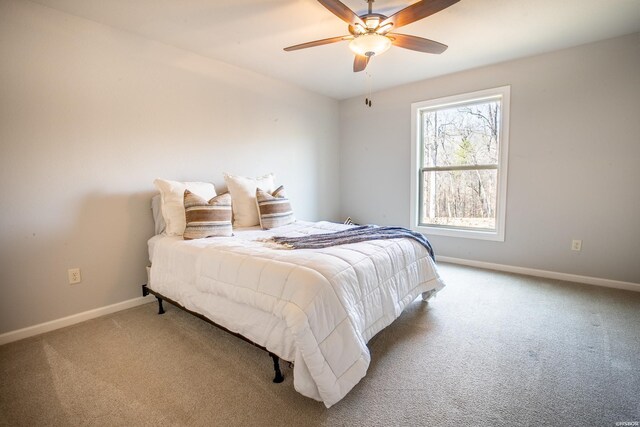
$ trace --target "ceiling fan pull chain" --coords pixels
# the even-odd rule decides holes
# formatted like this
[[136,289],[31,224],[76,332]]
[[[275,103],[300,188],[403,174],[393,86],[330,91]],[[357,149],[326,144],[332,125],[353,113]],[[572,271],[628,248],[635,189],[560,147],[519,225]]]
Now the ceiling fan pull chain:
[[367,107],[372,107],[372,75],[367,72],[365,72],[366,78],[367,76],[368,88],[368,96],[365,100],[365,105],[369,106]]

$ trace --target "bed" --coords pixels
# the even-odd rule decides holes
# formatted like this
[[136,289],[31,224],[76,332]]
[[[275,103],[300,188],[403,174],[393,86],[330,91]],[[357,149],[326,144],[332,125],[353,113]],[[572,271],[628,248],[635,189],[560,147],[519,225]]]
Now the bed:
[[405,307],[422,295],[424,301],[444,286],[437,272],[430,243],[421,234],[395,227],[358,226],[323,222],[297,221],[283,185],[276,186],[275,175],[269,174],[255,178],[224,174],[227,192],[219,194],[211,182],[179,182],[158,178],[153,182],[160,193],[151,200],[156,233],[148,242],[150,266],[148,283],[143,286],[143,294],[153,293],[159,300],[159,313],[163,312],[162,302],[167,301],[269,352],[274,362],[275,382],[282,382],[279,359],[293,363],[293,384],[299,393],[322,402],[329,407],[341,400],[365,375],[370,362],[367,342],[399,316]]
[[269,230],[252,227],[234,229],[234,236],[208,239],[184,240],[178,236],[156,235],[148,241],[151,266],[147,288],[155,294],[170,300],[224,328],[243,337],[282,359],[293,363],[294,387],[299,393],[322,402],[328,407],[338,402],[365,376],[370,360],[367,342],[400,315],[404,308],[422,294],[427,296],[444,288],[434,262],[424,247],[410,239],[376,240],[317,249],[290,250],[268,241],[271,236],[299,236],[340,231],[351,226],[334,223],[297,221],[291,224]]

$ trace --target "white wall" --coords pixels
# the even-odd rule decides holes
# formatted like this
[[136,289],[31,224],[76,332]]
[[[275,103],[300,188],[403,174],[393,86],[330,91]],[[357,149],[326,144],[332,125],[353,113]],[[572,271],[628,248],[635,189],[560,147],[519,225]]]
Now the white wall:
[[[342,101],[340,105],[341,139],[341,213],[364,223],[409,225],[410,205],[410,105],[414,102],[511,84],[511,120],[506,230],[506,241],[502,243],[437,236],[429,237],[439,255],[587,276],[640,283],[640,33],[610,40],[422,81],[374,94],[374,108],[365,108],[362,96]],[[571,252],[570,243],[573,238],[583,239],[582,252]]]
[[[362,222],[409,225],[410,104],[415,101],[508,84],[512,85],[511,141],[506,243],[431,237],[438,254],[640,283],[640,167],[640,35],[636,35],[424,81],[375,94],[373,109],[365,109],[361,97],[338,102],[269,78],[26,1],[0,0],[0,239],[0,334],[134,298],[146,279],[147,239],[153,234],[149,205],[154,177],[211,181],[223,188],[222,172],[252,175],[274,171],[291,195],[298,218],[337,219],[349,215]],[[74,286],[67,285],[67,268],[81,267],[84,283]],[[568,251],[571,238],[583,238],[583,252]]]
[[[279,182],[286,185],[299,219],[336,219],[338,211],[338,102],[241,69],[25,1],[0,0],[0,226],[0,260],[0,334],[6,332],[137,297],[146,278],[147,252],[146,241],[154,232],[149,208],[153,178],[211,181],[222,188],[222,172],[252,175],[275,172]],[[78,286],[67,284],[67,268],[81,267],[83,282]]]

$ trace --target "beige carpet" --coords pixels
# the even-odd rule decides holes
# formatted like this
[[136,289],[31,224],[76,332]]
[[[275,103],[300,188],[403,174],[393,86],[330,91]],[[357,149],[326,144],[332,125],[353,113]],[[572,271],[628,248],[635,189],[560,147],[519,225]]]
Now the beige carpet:
[[167,313],[159,317],[153,303],[0,347],[0,425],[155,425],[430,426],[616,426],[615,422],[640,421],[640,293],[500,273],[444,264],[441,269],[448,286],[428,305],[415,301],[398,320],[371,341],[372,362],[368,374],[341,402],[329,409],[293,390],[291,370],[285,366],[285,383],[272,384],[272,362],[266,353],[166,303]]

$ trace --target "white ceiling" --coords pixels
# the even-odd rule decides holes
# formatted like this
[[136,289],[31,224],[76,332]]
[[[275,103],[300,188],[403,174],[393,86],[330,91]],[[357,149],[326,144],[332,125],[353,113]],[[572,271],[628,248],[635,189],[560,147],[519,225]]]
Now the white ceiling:
[[[339,100],[366,93],[368,80],[372,81],[374,91],[436,76],[512,59],[560,49],[640,31],[640,0],[463,0],[436,14],[401,28],[398,32],[435,40],[448,45],[449,49],[441,55],[431,55],[395,47],[371,61],[367,69],[372,78],[352,71],[353,58],[346,41],[292,52],[283,52],[284,47],[319,39],[348,34],[347,25],[315,0],[34,0],[41,4],[206,56],[301,86]],[[374,4],[374,12],[390,15],[416,1],[414,0],[377,0]],[[367,5],[365,0],[341,0],[358,14],[366,13]]]

